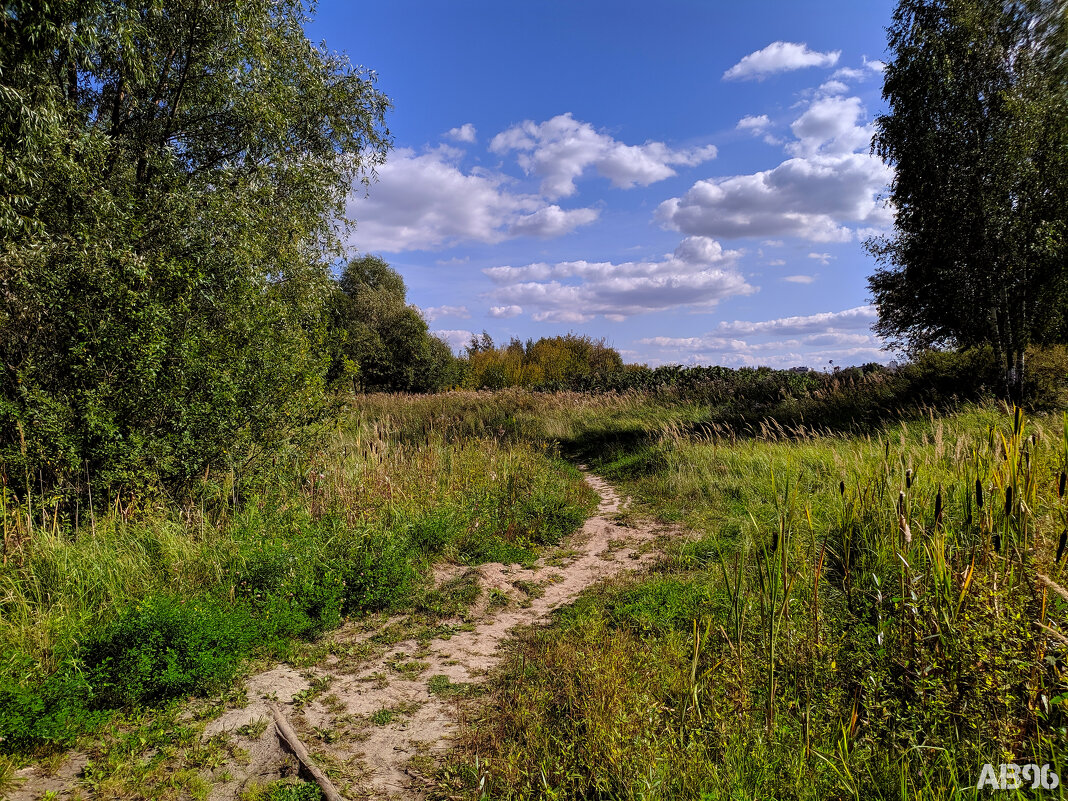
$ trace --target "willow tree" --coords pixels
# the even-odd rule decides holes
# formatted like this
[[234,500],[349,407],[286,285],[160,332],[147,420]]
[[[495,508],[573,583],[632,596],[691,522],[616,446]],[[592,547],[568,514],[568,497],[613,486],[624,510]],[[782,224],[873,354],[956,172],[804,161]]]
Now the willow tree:
[[0,448],[8,484],[77,482],[86,477],[118,484],[181,483],[217,465],[239,467],[300,429],[319,409],[328,355],[323,338],[330,265],[340,252],[337,225],[354,181],[367,180],[390,146],[384,119],[390,100],[376,88],[374,75],[306,39],[308,10],[300,0],[7,0],[0,23]]
[[896,214],[893,234],[866,243],[880,263],[869,283],[880,318],[874,329],[897,346],[915,351],[931,347],[992,346],[1004,368],[1007,390],[1018,395],[1022,386],[1025,350],[1033,343],[1064,341],[1066,320],[1068,191],[1068,86],[1065,68],[1065,5],[1063,1],[1007,2],[1000,0],[900,0],[887,33],[892,59],[886,68],[883,95],[890,110],[877,118],[873,150],[896,170],[888,198]]

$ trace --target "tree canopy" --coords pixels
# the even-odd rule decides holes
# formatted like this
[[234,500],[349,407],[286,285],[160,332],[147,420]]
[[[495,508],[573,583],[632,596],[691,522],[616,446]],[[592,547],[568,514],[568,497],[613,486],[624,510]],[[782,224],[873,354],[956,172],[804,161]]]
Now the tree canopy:
[[240,463],[291,435],[321,408],[329,266],[340,250],[338,226],[353,180],[368,180],[391,144],[384,117],[391,104],[369,72],[308,41],[303,31],[309,10],[298,0],[70,0],[53,3],[8,0],[0,21],[0,449],[12,483],[95,480],[136,483],[148,475],[179,484],[215,466]]
[[429,333],[427,324],[418,309],[406,302],[406,288],[402,277],[379,257],[369,255],[349,260],[340,276],[332,301],[331,346],[334,350],[334,360],[330,372],[331,378],[344,384],[351,381],[351,388],[364,391],[417,392],[435,391],[455,382],[455,358],[447,344]]
[[895,168],[889,199],[896,215],[893,234],[867,243],[881,265],[868,282],[880,315],[876,331],[913,352],[930,347],[971,347],[990,344],[1004,364],[1008,382],[1018,391],[1023,379],[1023,356],[1029,344],[1064,341],[1068,318],[1068,83],[1065,69],[1066,5],[1060,0],[900,0],[887,33],[893,58],[886,68],[883,94],[890,111],[877,119],[873,150]]

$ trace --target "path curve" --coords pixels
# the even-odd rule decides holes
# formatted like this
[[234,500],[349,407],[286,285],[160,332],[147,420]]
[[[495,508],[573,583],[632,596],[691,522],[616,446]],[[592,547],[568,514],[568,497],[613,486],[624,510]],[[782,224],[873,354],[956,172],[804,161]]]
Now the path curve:
[[[286,773],[292,763],[280,746],[268,705],[276,700],[316,760],[324,767],[342,777],[336,782],[346,798],[422,799],[429,782],[425,775],[448,749],[461,724],[464,706],[456,697],[477,683],[504,658],[500,647],[516,627],[544,623],[554,609],[572,602],[595,582],[651,562],[659,553],[653,542],[658,536],[681,533],[648,521],[624,524],[623,503],[611,485],[582,467],[584,479],[601,497],[596,513],[558,547],[547,549],[531,569],[491,562],[474,568],[444,564],[434,571],[438,585],[473,570],[482,588],[477,606],[468,613],[465,625],[444,626],[438,636],[375,643],[404,617],[383,621],[371,629],[354,622],[329,635],[331,653],[317,667],[301,671],[284,664],[246,679],[247,706],[226,711],[206,726],[203,738],[224,737],[242,756],[214,772],[210,801],[236,798],[250,783],[271,781]],[[35,783],[31,780],[11,796],[15,801]]]

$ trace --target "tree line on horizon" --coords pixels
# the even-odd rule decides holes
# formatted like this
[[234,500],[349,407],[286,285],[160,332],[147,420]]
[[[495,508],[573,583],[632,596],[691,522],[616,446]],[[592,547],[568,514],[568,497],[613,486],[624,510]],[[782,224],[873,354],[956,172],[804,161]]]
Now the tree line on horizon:
[[[403,279],[377,256],[347,258],[345,205],[354,185],[370,184],[393,143],[385,118],[392,105],[371,72],[307,40],[304,30],[312,9],[304,0],[66,0],[5,0],[0,27],[0,475],[4,492],[83,495],[92,483],[181,494],[215,469],[244,476],[286,448],[297,447],[336,412],[343,391],[428,392],[450,387],[614,390],[691,385],[728,391],[765,382],[767,371],[629,366],[608,343],[575,333],[497,345],[484,333],[457,358],[407,300]],[[875,330],[919,360],[927,349],[990,351],[1003,395],[1021,398],[1027,383],[1026,354],[1068,341],[1068,14],[1064,0],[900,0],[888,30],[891,55],[883,88],[889,111],[876,120],[875,152],[896,169],[889,200],[898,213],[892,235],[868,243],[879,264],[869,283],[880,316]],[[774,379],[788,396],[824,379],[794,375]]]

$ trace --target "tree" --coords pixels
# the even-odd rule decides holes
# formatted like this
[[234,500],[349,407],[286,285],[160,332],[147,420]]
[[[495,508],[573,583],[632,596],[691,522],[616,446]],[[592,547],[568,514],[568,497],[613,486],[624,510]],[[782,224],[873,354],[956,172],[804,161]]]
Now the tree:
[[32,474],[35,483],[80,483],[82,478],[118,484],[182,484],[214,467],[241,467],[296,433],[323,410],[325,307],[330,288],[328,268],[341,246],[335,228],[354,180],[369,180],[391,143],[383,120],[390,101],[374,86],[374,75],[306,40],[307,11],[300,0],[64,0],[53,3],[6,0],[0,22],[0,237],[0,451],[11,482]]
[[435,391],[450,383],[453,355],[448,345],[429,333],[427,324],[416,307],[407,304],[404,279],[381,258],[369,255],[350,260],[342,272],[333,295],[331,335],[335,357],[329,375],[336,381],[352,380],[353,387],[368,391],[419,392]]
[[1066,332],[1066,237],[1068,174],[1068,92],[1064,62],[1066,18],[1064,0],[900,0],[887,33],[893,58],[886,68],[883,94],[890,111],[877,118],[873,150],[896,169],[889,197],[896,214],[893,235],[866,243],[881,265],[868,281],[880,316],[874,330],[913,352],[932,347],[970,347],[991,344],[1005,370],[1007,389],[1018,395],[1023,382],[1024,354],[1029,344],[1063,340]]

